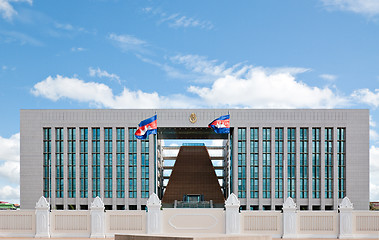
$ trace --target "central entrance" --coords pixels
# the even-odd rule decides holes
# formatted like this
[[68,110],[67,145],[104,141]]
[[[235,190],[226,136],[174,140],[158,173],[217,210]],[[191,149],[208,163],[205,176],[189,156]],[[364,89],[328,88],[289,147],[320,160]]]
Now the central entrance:
[[[173,201],[169,204],[165,204],[166,207],[174,206],[174,200],[183,201],[187,199],[192,199],[194,195],[200,199],[204,198],[203,193],[191,191],[187,193],[183,193],[183,196],[175,196],[176,199],[172,199],[167,196],[164,197],[178,157],[179,151],[182,151],[182,156],[185,160],[181,160],[182,164],[189,166],[192,164],[203,164],[203,166],[198,166],[198,171],[207,168],[204,161],[197,162],[199,157],[204,155],[194,152],[185,154],[181,148],[185,148],[200,149],[204,149],[206,155],[211,163],[211,170],[217,179],[219,189],[225,200],[230,195],[230,158],[229,154],[231,147],[229,144],[232,136],[228,134],[218,134],[209,128],[180,128],[170,127],[172,128],[158,127],[157,142],[157,193],[160,199]],[[182,172],[179,176],[187,179],[187,184],[192,182],[190,174]],[[196,177],[202,176],[199,172]],[[179,172],[183,170],[174,170]],[[204,172],[203,174],[212,174]],[[177,169],[181,169],[178,165]],[[217,201],[215,198],[213,201]]]

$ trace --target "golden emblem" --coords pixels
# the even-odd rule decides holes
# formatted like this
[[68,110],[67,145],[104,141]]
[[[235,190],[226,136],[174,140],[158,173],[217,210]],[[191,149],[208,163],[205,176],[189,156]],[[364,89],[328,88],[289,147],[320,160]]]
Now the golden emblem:
[[195,113],[191,113],[190,118],[189,116],[189,121],[194,124],[197,120],[197,117]]

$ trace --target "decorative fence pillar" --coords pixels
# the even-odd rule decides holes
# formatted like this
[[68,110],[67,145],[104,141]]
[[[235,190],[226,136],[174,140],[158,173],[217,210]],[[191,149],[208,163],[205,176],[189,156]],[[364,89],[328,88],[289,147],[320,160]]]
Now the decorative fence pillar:
[[353,228],[353,205],[347,196],[342,201],[339,206],[340,224],[340,231],[339,238],[352,238],[353,236],[352,232]]
[[49,238],[50,236],[50,232],[49,209],[50,205],[47,201],[45,197],[41,196],[41,197],[37,203],[35,208],[36,210],[36,233],[35,237],[38,238]]
[[240,219],[239,212],[240,202],[237,197],[233,192],[228,198],[226,202],[225,201],[226,214],[225,212],[226,220],[226,234],[239,234],[240,232]]
[[291,197],[288,197],[284,203],[283,206],[283,238],[296,238],[296,231],[297,227],[296,222],[296,204]]
[[147,233],[150,234],[158,234],[162,232],[162,218],[161,205],[161,201],[155,193],[154,193],[152,194],[151,194],[147,202]]
[[105,238],[105,221],[104,204],[100,197],[97,196],[91,204],[90,214],[91,216],[91,238]]

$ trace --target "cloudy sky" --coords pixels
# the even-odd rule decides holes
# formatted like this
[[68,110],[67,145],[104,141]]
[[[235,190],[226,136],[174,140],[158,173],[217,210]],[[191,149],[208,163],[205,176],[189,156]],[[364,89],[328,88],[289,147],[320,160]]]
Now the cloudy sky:
[[19,203],[19,109],[133,108],[369,108],[371,116],[370,129],[371,200],[379,201],[379,60],[379,0],[271,0],[259,1],[243,0],[239,1],[209,0],[175,1],[67,0],[63,1],[19,0],[0,0],[0,102],[1,106],[0,131],[0,199]]

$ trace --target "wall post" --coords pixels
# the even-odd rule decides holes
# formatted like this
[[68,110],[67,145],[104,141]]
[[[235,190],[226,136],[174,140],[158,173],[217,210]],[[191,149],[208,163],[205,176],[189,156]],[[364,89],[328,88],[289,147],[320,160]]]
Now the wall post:
[[152,194],[151,194],[147,202],[147,233],[150,234],[157,234],[162,233],[162,218],[161,205],[161,201],[155,193],[154,193]]
[[353,236],[352,232],[353,228],[353,205],[349,199],[348,197],[345,197],[339,205],[338,210],[339,208],[340,228],[340,232],[339,237],[340,239],[345,238],[352,238]]
[[105,210],[104,204],[100,197],[98,195],[91,204],[90,214],[91,216],[91,233],[90,237],[93,238],[105,238],[105,215],[104,208]]
[[225,210],[226,208],[225,214],[226,220],[225,224],[226,230],[226,234],[239,234],[240,232],[240,218],[239,214],[240,202],[237,197],[234,193],[230,194],[230,195],[225,203]]
[[283,238],[296,238],[297,225],[296,220],[296,204],[292,198],[288,197],[285,201],[283,205]]
[[45,197],[41,196],[35,207],[36,211],[36,216],[35,214],[36,220],[36,233],[35,237],[38,238],[49,238],[50,236],[50,223],[49,216],[50,212],[49,211],[50,205],[47,201]]

